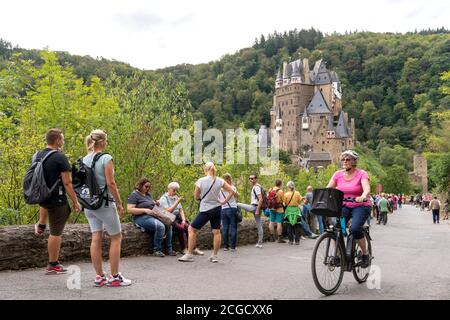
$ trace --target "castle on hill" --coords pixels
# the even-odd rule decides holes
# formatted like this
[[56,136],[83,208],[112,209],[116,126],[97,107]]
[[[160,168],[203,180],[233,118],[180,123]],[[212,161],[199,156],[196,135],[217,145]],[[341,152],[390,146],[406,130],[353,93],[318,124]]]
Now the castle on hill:
[[315,63],[314,68],[310,71],[308,59],[299,60],[290,63],[284,62],[282,71],[278,70],[275,85],[275,94],[273,98],[273,105],[270,111],[271,123],[270,128],[276,130],[279,134],[280,149],[288,152],[295,158],[295,162],[304,167],[313,168],[324,167],[332,163],[338,164],[340,152],[353,148],[355,144],[355,126],[354,119],[349,119],[347,113],[342,110],[342,93],[341,84],[336,72],[327,70],[325,61],[319,60]]

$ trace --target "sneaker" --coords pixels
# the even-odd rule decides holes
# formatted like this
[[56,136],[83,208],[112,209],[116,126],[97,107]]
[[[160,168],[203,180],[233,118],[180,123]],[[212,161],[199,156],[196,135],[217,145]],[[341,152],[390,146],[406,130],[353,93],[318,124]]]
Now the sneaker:
[[209,257],[209,261],[213,263],[218,263],[219,261],[217,257],[218,256],[213,255]]
[[277,240],[277,243],[286,243],[286,241],[281,238],[280,236]]
[[43,229],[39,223],[36,223],[34,226],[35,232],[34,232],[36,237],[40,237],[43,233],[44,235],[45,229],[45,224]]
[[263,247],[261,243],[260,245],[259,243],[254,246],[257,248],[262,248]]
[[169,256],[177,256],[177,252],[175,251],[171,251],[166,254]]
[[315,238],[319,237],[319,235],[313,233],[307,238],[313,239],[317,239]]
[[182,256],[183,257],[178,258],[178,261],[185,262],[192,262],[194,261],[193,254],[191,254],[187,253]]
[[295,244],[296,245],[300,245],[300,241],[296,241]]
[[231,252],[235,252],[238,250],[235,248],[231,248],[230,250]]
[[361,263],[360,264],[361,268],[367,268],[369,266],[370,258],[369,260],[369,255],[362,255],[361,259]]
[[108,281],[108,280],[105,274],[101,275],[103,276],[97,275],[96,276],[94,282],[94,286],[97,287],[101,287],[105,285]]
[[230,248],[226,247],[222,249],[225,251],[229,251],[229,249]]
[[198,255],[203,256],[204,254],[205,253],[197,248],[195,248],[193,252],[194,255]]
[[301,236],[301,240],[305,240],[307,239],[303,236]]
[[46,274],[63,274],[67,273],[67,269],[64,268],[62,264],[58,263],[56,266],[52,266],[51,264],[48,265],[46,269]]
[[153,256],[160,257],[165,257],[164,253],[160,251],[155,251],[153,254]]
[[289,245],[293,245],[294,243],[291,241],[288,242]]
[[132,284],[132,281],[123,277],[121,273],[119,271],[119,273],[116,277],[110,276],[107,281],[106,286],[111,287],[128,286]]

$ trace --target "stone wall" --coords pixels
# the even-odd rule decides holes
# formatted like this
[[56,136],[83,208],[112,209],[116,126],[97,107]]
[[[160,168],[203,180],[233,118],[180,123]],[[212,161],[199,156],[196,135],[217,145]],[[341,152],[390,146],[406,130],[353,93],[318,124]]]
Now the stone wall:
[[[0,227],[0,270],[19,269],[38,267],[44,267],[48,264],[47,246],[48,230],[43,237],[37,238],[34,234],[34,225],[21,225],[15,226]],[[66,226],[64,231],[60,259],[64,263],[71,261],[91,260],[89,251],[91,239],[91,234],[87,224],[71,224]],[[143,255],[151,253],[150,239],[151,235],[142,232],[131,223],[124,223],[123,228],[122,256],[130,256]],[[257,243],[257,232],[255,224],[253,220],[244,220],[238,227],[238,246],[253,244]],[[212,245],[212,234],[208,224],[199,233],[197,239],[198,247],[202,249],[211,249]],[[103,244],[103,253],[105,258],[107,258],[109,243],[107,234]],[[174,250],[178,250],[179,246],[176,235],[173,242]],[[265,231],[265,238],[269,239],[268,224],[266,223],[264,227]]]

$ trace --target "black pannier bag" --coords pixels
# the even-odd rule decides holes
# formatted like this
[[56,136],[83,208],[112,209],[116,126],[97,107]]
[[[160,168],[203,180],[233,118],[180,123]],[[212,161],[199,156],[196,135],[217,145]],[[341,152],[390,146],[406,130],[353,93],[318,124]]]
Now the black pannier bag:
[[337,217],[341,216],[342,212],[344,194],[342,191],[332,188],[325,188],[323,189],[313,189],[313,195],[312,206],[310,211],[317,215],[331,217]]

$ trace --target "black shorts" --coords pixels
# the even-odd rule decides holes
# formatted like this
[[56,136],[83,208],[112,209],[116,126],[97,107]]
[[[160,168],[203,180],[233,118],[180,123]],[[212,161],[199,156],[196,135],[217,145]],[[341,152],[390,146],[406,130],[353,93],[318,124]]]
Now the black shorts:
[[66,223],[70,215],[71,211],[70,206],[66,203],[65,205],[59,206],[49,207],[47,208],[48,212],[49,225],[50,231],[50,235],[55,236],[61,236],[62,233]]
[[204,212],[199,212],[192,222],[191,225],[192,228],[199,230],[209,221],[211,226],[212,230],[216,229],[220,229],[221,223],[221,209],[222,211],[221,205],[217,207],[212,209]]

